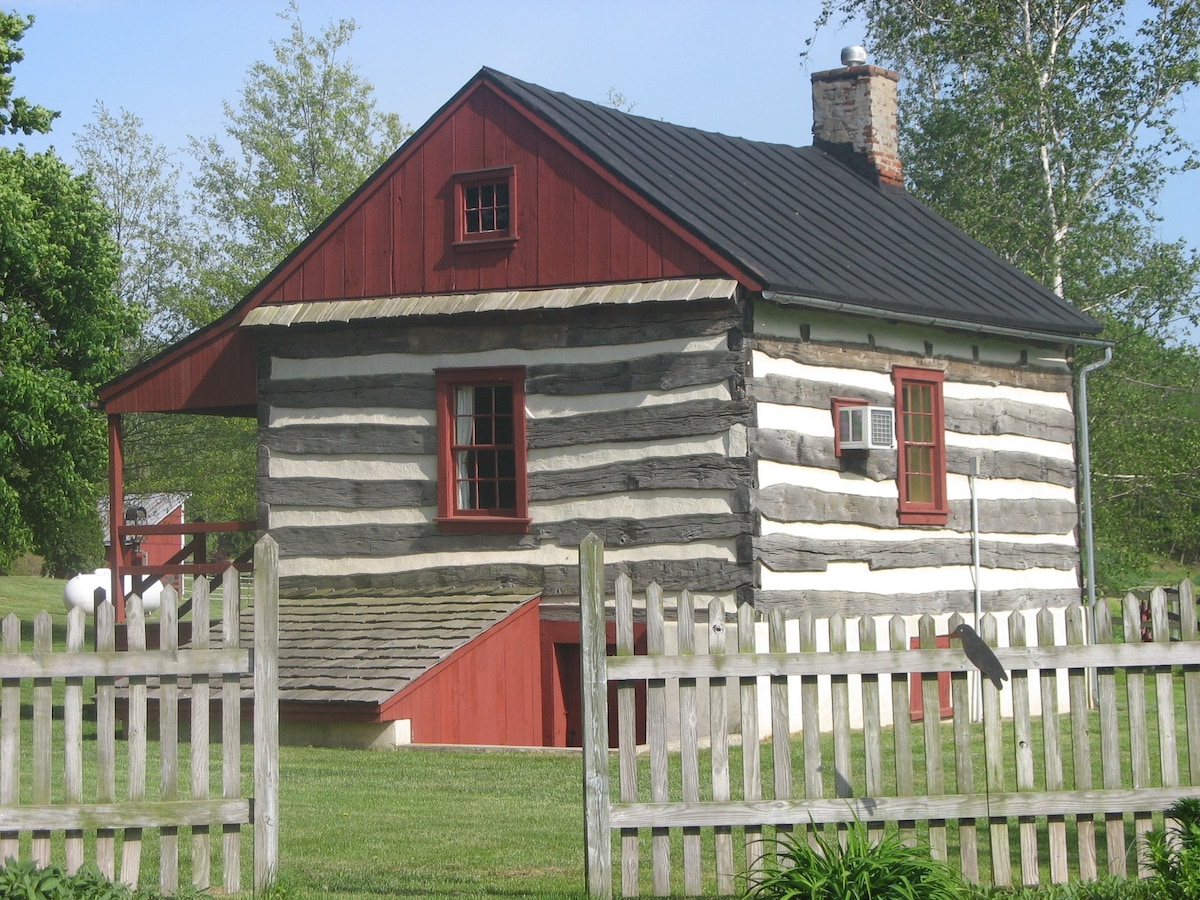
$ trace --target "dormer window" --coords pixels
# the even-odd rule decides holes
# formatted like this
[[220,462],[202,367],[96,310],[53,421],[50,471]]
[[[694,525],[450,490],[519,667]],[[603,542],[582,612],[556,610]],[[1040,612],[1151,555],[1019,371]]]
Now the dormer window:
[[460,245],[493,245],[498,242],[510,242],[516,239],[515,179],[513,167],[459,173],[455,174],[456,218],[456,242]]

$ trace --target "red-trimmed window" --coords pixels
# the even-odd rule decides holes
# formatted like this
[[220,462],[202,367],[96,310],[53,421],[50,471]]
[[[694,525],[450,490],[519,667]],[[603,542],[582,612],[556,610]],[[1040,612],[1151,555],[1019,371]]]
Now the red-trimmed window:
[[459,173],[455,175],[456,223],[456,241],[460,244],[513,241],[516,237],[516,187],[513,167]]
[[897,366],[893,370],[896,401],[897,477],[899,489],[899,520],[901,524],[946,524],[949,513],[946,486],[945,430],[943,396],[944,372],[934,370]]
[[529,527],[526,461],[524,367],[441,370],[435,371],[438,411],[439,525],[444,531],[523,532]]
[[834,432],[834,447],[835,457],[840,458],[845,453],[861,453],[861,451],[849,450],[843,451],[841,444],[841,429],[839,423],[841,409],[847,407],[867,406],[869,401],[859,398],[832,397],[831,402],[831,410]]

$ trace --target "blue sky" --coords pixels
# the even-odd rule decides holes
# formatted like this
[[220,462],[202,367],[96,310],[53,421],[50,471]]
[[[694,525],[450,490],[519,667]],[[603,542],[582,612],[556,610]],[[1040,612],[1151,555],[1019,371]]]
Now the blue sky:
[[[829,28],[820,36],[810,68],[799,57],[820,4],[815,0],[548,0],[300,0],[306,30],[315,31],[332,19],[352,16],[359,26],[348,55],[376,89],[379,108],[396,112],[414,128],[426,120],[484,64],[572,96],[603,102],[611,87],[633,101],[638,114],[748,138],[804,145],[811,142],[810,71],[837,66],[841,46],[862,41],[861,34]],[[224,102],[236,102],[248,65],[271,56],[270,41],[285,37],[286,24],[278,17],[287,0],[15,0],[5,8],[37,17],[22,43],[27,58],[14,69],[19,94],[62,112],[49,139],[24,139],[33,148],[52,144],[70,160],[74,136],[91,118],[96,100],[143,118],[146,130],[173,151],[185,149],[188,138],[221,134]],[[1200,171],[1174,178],[1162,200],[1162,236],[1200,246]],[[1196,93],[1179,124],[1200,144],[1200,95]]]

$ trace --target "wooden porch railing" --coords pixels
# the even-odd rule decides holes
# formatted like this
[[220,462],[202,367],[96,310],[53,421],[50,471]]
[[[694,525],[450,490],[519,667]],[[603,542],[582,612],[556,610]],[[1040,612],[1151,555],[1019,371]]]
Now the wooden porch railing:
[[[133,594],[143,594],[150,586],[168,576],[181,575],[219,579],[222,572],[232,566],[240,572],[253,571],[252,547],[233,560],[210,560],[208,536],[212,534],[244,532],[254,533],[258,525],[252,521],[227,521],[223,522],[197,522],[177,524],[126,524],[118,526],[119,547],[111,554],[112,594],[116,599],[117,622],[125,621],[125,598]],[[190,535],[191,539],[165,563],[154,565],[134,564],[126,561],[136,543],[141,539],[153,535]],[[122,589],[125,576],[130,576],[132,588],[127,592]]]

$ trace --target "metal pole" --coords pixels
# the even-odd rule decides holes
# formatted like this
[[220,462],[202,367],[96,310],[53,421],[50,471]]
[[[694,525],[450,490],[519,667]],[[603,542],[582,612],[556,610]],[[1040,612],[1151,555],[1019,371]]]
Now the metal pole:
[[[982,611],[981,586],[981,568],[977,484],[979,473],[979,458],[974,456],[970,458],[969,481],[973,575],[974,589],[974,630],[979,633]],[[972,693],[973,704],[977,707],[972,712],[972,719],[975,720],[982,715],[982,679],[974,672],[968,676],[974,680],[977,687]]]
[[1087,604],[1092,609],[1096,602],[1095,579],[1095,564],[1090,461],[1090,435],[1088,415],[1087,377],[1089,373],[1110,364],[1112,357],[1112,345],[1105,347],[1105,358],[1085,365],[1080,369],[1078,408],[1079,418],[1081,489],[1083,535],[1085,543],[1084,561]]

